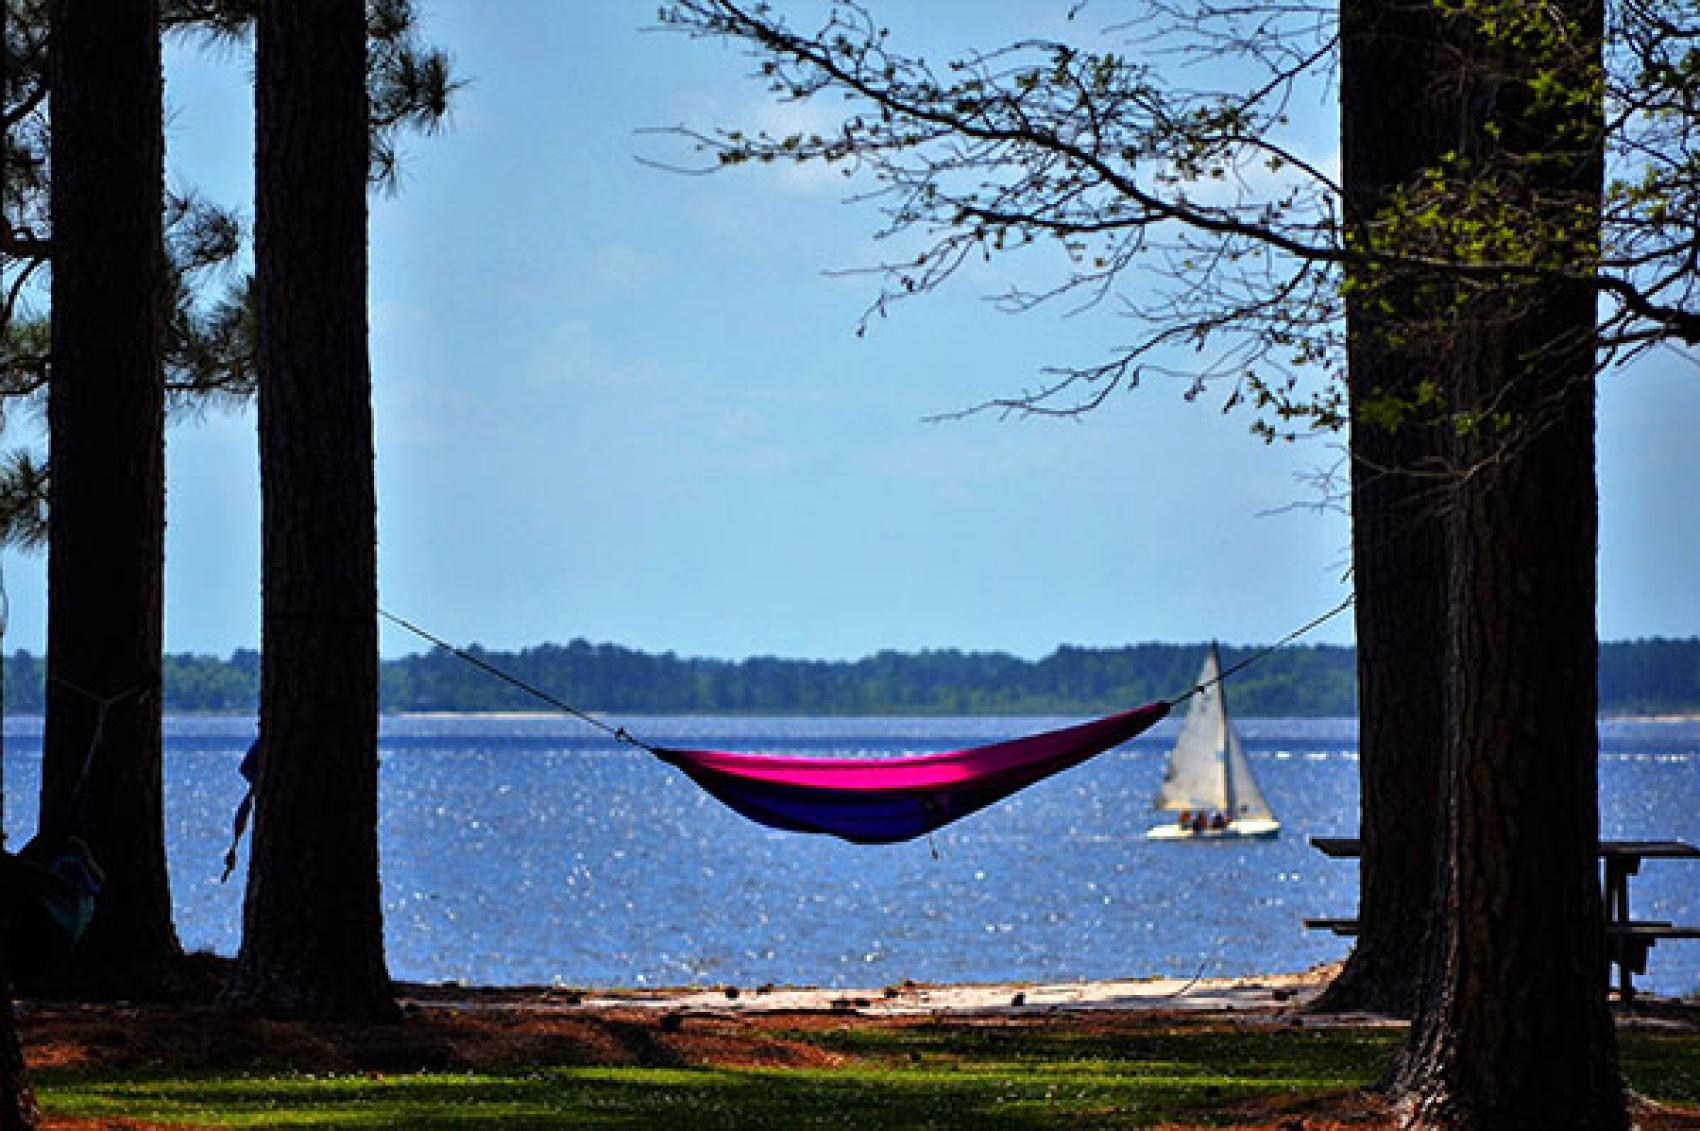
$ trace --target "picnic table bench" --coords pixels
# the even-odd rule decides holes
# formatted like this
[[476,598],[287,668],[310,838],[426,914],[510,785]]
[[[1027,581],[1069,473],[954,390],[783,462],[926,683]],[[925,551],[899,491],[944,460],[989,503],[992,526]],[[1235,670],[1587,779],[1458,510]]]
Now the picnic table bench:
[[[1638,920],[1631,917],[1628,889],[1630,877],[1639,873],[1642,862],[1651,859],[1700,859],[1700,848],[1677,840],[1604,840],[1599,843],[1599,855],[1603,864],[1602,891],[1609,961],[1618,967],[1619,1000],[1630,1002],[1634,996],[1633,975],[1645,973],[1648,954],[1660,940],[1700,939],[1700,926],[1681,926],[1663,920]],[[1356,859],[1361,853],[1361,840],[1349,837],[1311,837],[1311,845],[1332,859]],[[1360,929],[1357,918],[1306,918],[1303,927],[1313,930],[1327,930],[1341,937],[1354,937]]]

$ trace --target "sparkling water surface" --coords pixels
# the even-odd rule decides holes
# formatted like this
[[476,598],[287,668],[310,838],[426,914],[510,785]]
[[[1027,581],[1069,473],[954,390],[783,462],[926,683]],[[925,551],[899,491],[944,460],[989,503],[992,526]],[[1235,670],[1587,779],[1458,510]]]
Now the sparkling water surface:
[[[629,987],[705,983],[878,987],[899,981],[1049,981],[1196,974],[1234,976],[1296,970],[1343,957],[1347,942],[1301,928],[1302,918],[1355,913],[1356,864],[1323,859],[1307,838],[1356,833],[1357,737],[1351,720],[1244,720],[1239,725],[1255,772],[1284,827],[1277,841],[1154,844],[1143,838],[1174,722],[915,843],[874,848],[765,829],[730,813],[669,766],[567,718],[519,716],[386,717],[381,740],[381,840],[388,955],[393,975],[404,980]],[[244,870],[218,883],[233,810],[243,789],[235,768],[255,732],[252,718],[183,716],[166,720],[166,817],[178,930],[186,947],[231,954],[237,945]],[[953,749],[1080,721],[1048,718],[661,718],[622,718],[629,730],[656,744],[831,756],[875,756]],[[1602,723],[1602,826],[1605,837],[1700,841],[1700,721]],[[1700,861],[1648,861],[1630,887],[1635,916],[1700,924]],[[40,758],[40,718],[6,721],[6,823],[14,845],[32,828]],[[1700,993],[1700,941],[1660,944],[1637,985],[1662,995]]]

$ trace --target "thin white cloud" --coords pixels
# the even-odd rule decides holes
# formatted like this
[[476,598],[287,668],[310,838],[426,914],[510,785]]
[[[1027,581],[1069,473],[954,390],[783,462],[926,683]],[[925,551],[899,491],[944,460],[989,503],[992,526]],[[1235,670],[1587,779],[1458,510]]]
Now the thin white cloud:
[[591,255],[590,272],[598,284],[607,288],[625,290],[643,288],[665,277],[669,272],[667,261],[654,252],[626,243],[603,244]]

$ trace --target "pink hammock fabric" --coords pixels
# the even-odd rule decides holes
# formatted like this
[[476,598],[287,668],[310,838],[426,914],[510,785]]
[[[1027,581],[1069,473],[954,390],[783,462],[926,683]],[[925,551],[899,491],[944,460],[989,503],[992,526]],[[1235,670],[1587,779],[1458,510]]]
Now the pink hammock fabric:
[[884,759],[819,759],[657,748],[656,755],[682,770],[706,791],[747,818],[776,829],[830,834],[856,844],[882,844],[910,840],[972,813],[1038,781],[1072,767],[1137,736],[1169,714],[1170,704],[1156,703],[1075,726],[990,745],[951,752]]

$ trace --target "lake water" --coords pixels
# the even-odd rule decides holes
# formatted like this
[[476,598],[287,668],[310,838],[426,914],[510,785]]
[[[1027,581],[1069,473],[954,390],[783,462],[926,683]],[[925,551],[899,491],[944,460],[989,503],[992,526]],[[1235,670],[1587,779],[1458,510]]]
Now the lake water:
[[[917,843],[873,848],[769,830],[734,816],[672,768],[563,717],[386,717],[381,739],[381,837],[388,954],[393,975],[406,980],[622,986],[765,983],[876,987],[899,981],[1042,981],[1298,970],[1344,956],[1346,942],[1301,928],[1303,917],[1355,913],[1356,865],[1321,858],[1307,838],[1356,832],[1356,726],[1347,720],[1245,720],[1241,726],[1253,767],[1285,830],[1271,842],[1163,844],[1143,840],[1173,722]],[[232,954],[238,942],[243,873],[218,884],[232,811],[243,787],[235,769],[255,730],[251,718],[177,717],[167,720],[166,807],[178,930],[186,947]],[[934,751],[998,740],[1076,719],[629,718],[621,722],[654,744],[842,756]],[[1700,840],[1700,722],[1602,723],[1602,825],[1606,837]],[[1700,923],[1700,861],[1650,861],[1630,886],[1636,916]],[[40,718],[6,721],[6,823],[14,845],[32,828],[40,755]],[[1700,942],[1669,942],[1655,949],[1640,986],[1660,994],[1700,993]]]

